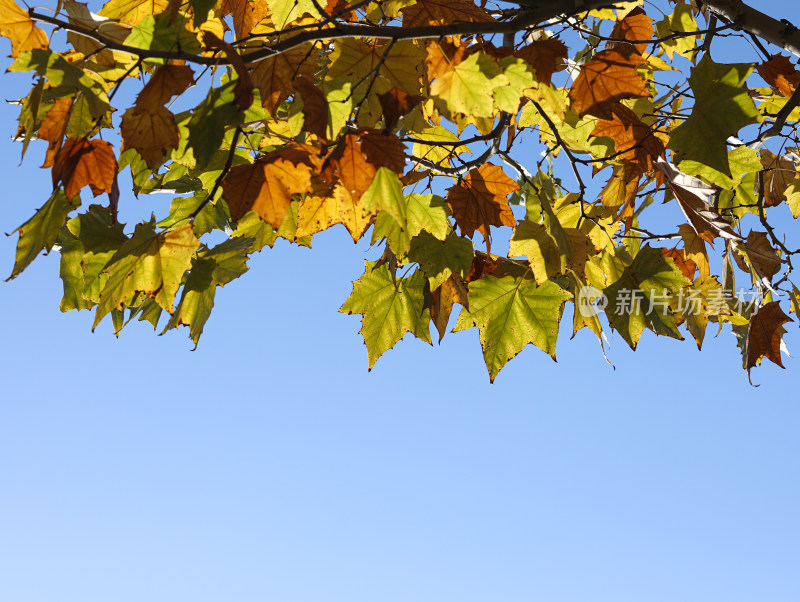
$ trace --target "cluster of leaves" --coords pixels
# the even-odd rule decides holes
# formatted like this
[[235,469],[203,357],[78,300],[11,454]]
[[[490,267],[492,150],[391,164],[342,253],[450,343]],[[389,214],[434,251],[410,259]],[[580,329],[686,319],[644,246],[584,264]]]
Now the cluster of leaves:
[[[656,23],[637,0],[561,16],[565,2],[494,6],[463,0],[184,0],[110,0],[95,15],[85,4],[64,0],[52,14],[0,0],[0,34],[11,40],[12,71],[33,73],[32,92],[20,101],[18,138],[24,155],[33,139],[48,141],[43,167],[52,170],[53,196],[20,228],[13,278],[43,251],[59,248],[64,291],[61,310],[95,309],[95,326],[109,313],[116,332],[134,317],[171,330],[185,324],[196,343],[211,312],[216,290],[245,273],[249,256],[280,239],[309,247],[314,234],[341,223],[355,242],[366,236],[385,249],[379,261],[369,262],[340,311],[360,315],[370,366],[408,332],[429,343],[431,321],[442,339],[455,304],[462,307],[454,330],[477,327],[490,379],[530,342],[555,358],[556,341],[565,303],[575,303],[586,286],[605,294],[605,313],[573,311],[573,333],[587,327],[603,344],[604,328],[615,329],[633,349],[645,330],[682,340],[681,326],[701,347],[708,322],[732,327],[748,371],[765,357],[779,364],[785,314],[778,297],[790,297],[795,312],[800,294],[789,279],[792,254],[766,217],[784,207],[800,216],[800,144],[785,130],[797,122],[800,73],[784,54],[766,54],[755,63],[719,64],[709,55],[713,38],[731,34],[736,25],[682,0],[672,0]],[[129,168],[135,193],[175,192],[169,215],[126,227],[117,220],[119,172]],[[656,234],[641,226],[657,198],[679,208],[683,218]],[[745,306],[735,298],[736,272],[757,295],[757,304]],[[123,86],[139,89],[129,107],[111,105]],[[95,197],[107,193],[109,203],[84,205],[86,189]],[[690,288],[698,302],[689,312],[680,301]],[[639,300],[626,311],[614,311],[631,295]],[[777,134],[781,144],[772,153],[764,142]],[[56,50],[57,32],[66,32],[66,43]],[[749,133],[754,139],[746,144],[732,137]],[[720,260],[722,269],[714,276],[710,263]]]

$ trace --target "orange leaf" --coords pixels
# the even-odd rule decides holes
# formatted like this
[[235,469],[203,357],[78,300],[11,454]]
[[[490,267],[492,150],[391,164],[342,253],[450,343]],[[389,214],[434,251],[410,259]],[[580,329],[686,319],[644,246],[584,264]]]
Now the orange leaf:
[[[610,35],[614,39],[634,42],[639,41],[641,42],[632,44],[638,53],[643,54],[648,47],[648,43],[642,41],[651,39],[653,35],[654,31],[652,24],[653,20],[645,14],[644,10],[640,7],[636,7],[621,20],[617,21]],[[623,42],[607,42],[606,49],[617,49],[623,47]]]
[[314,85],[313,81],[299,75],[295,83],[295,88],[300,95],[303,101],[303,111],[304,119],[302,130],[309,132],[317,136],[321,140],[325,140],[327,136],[327,129],[329,116],[328,109],[328,104],[324,94]]
[[314,161],[307,149],[293,146],[288,146],[272,152],[259,159],[252,165],[242,165],[233,167],[223,181],[223,196],[228,203],[232,219],[238,220],[251,210],[256,213],[276,230],[280,227],[289,209],[293,193],[301,193],[312,192],[311,177],[312,170],[315,166]]
[[568,56],[568,49],[561,41],[554,38],[535,41],[515,51],[514,55],[532,65],[536,72],[537,80],[544,83],[550,83],[553,72],[559,67]]
[[331,156],[334,165],[335,171],[345,188],[357,201],[373,181],[378,168],[386,167],[398,173],[402,173],[405,164],[404,149],[403,145],[396,136],[384,134],[376,130],[363,129],[356,132],[349,133],[344,136]]
[[63,97],[55,100],[54,105],[49,109],[38,130],[37,137],[49,142],[45,160],[42,167],[50,167],[54,164],[55,158],[59,150],[66,131],[67,125],[73,102],[73,97]]
[[428,80],[432,81],[452,71],[466,56],[466,51],[469,44],[461,40],[457,46],[449,41],[432,41],[427,46],[427,55],[426,60]]
[[597,137],[611,137],[614,141],[617,158],[628,161],[635,161],[643,171],[650,171],[652,167],[652,160],[662,156],[665,151],[662,141],[654,135],[650,127],[640,120],[636,114],[630,109],[619,103],[609,106],[610,119],[599,118],[591,135]]
[[433,25],[443,25],[451,23],[476,22],[491,22],[495,20],[482,8],[473,3],[466,0],[420,0],[414,4],[401,9],[403,16],[402,27],[411,27]]
[[795,68],[789,57],[780,54],[776,54],[771,56],[769,60],[756,66],[759,75],[770,85],[778,89],[783,96],[790,97],[800,81],[800,73]]
[[751,368],[759,364],[762,357],[766,357],[778,366],[783,367],[780,355],[780,345],[783,332],[783,324],[793,321],[790,317],[785,314],[780,307],[779,302],[773,301],[760,308],[756,314],[752,316],[749,324],[746,343],[746,367],[749,380]]
[[166,149],[178,147],[180,137],[179,131],[172,113],[164,107],[160,106],[153,111],[132,107],[123,115],[120,128],[123,139],[123,148],[135,148],[151,170],[155,169],[163,163]]
[[16,58],[22,53],[36,49],[48,49],[48,38],[45,32],[36,26],[26,10],[22,9],[14,0],[0,0],[0,35],[7,37],[11,41],[12,47],[11,57]]
[[265,0],[222,0],[218,6],[219,9],[218,13],[220,17],[230,14],[233,21],[235,36],[237,40],[241,39],[249,35],[256,25],[262,21],[269,13],[269,9]]
[[628,98],[652,96],[644,80],[634,68],[646,62],[644,58],[632,48],[615,50],[605,50],[596,54],[589,63],[583,66],[570,91],[569,96],[572,108],[576,110],[580,116],[591,114],[606,118],[610,117],[609,107],[611,103]]
[[484,164],[480,168],[471,170],[459,184],[448,189],[446,198],[452,210],[454,218],[463,235],[471,237],[477,229],[488,240],[489,226],[516,226],[516,221],[508,203],[507,196],[520,188],[518,184],[503,172],[501,167],[490,164]]
[[[773,277],[778,270],[782,261],[775,250],[770,243],[766,232],[751,230],[746,240],[744,247],[747,255],[758,277],[771,283]],[[746,263],[741,256],[740,252],[737,249],[734,253],[734,258],[738,266],[745,272],[750,271]]]
[[684,250],[676,248],[660,248],[662,255],[672,258],[677,267],[685,276],[691,280],[694,280],[694,275],[696,271],[697,267],[696,263],[690,259],[686,258]]
[[263,106],[269,111],[274,113],[278,106],[292,94],[295,78],[301,75],[313,80],[316,67],[314,49],[310,43],[306,43],[276,56],[257,61],[251,71],[251,78],[255,87],[259,89]]
[[174,96],[183,93],[193,82],[193,72],[188,66],[167,64],[158,68],[136,98],[136,108],[150,108],[154,110],[167,102]]
[[89,186],[95,197],[104,192],[111,194],[117,174],[117,162],[113,151],[113,147],[109,142],[101,140],[86,140],[82,138],[67,138],[57,155],[52,171],[53,183],[54,187],[62,182],[68,199],[73,199],[84,186]]

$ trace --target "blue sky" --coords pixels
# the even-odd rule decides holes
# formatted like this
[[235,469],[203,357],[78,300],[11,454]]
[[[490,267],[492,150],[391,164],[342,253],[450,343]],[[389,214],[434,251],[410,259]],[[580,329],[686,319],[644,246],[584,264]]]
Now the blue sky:
[[[0,415],[0,599],[18,602],[266,601],[273,602],[474,602],[490,600],[699,602],[792,601],[800,600],[800,447],[796,360],[786,358],[787,371],[767,363],[752,372],[759,389],[750,387],[731,334],[708,338],[702,354],[691,341],[678,342],[646,333],[636,354],[614,335],[607,364],[593,335],[584,330],[570,341],[568,323],[562,329],[556,362],[529,346],[489,385],[475,330],[448,335],[435,347],[408,338],[380,359],[370,374],[357,318],[336,313],[370,254],[338,227],[315,237],[313,252],[281,243],[252,258],[250,273],[218,292],[215,311],[195,352],[184,331],[159,337],[143,325],[132,325],[116,340],[107,321],[92,334],[90,313],[59,313],[58,254],[39,259],[15,281],[0,284],[0,334],[4,343]],[[0,230],[10,232],[47,199],[50,174],[38,168],[43,151],[37,142],[20,168],[18,146],[10,142],[17,108],[0,105],[3,200]],[[21,97],[29,80],[23,75],[2,75],[4,98]],[[800,22],[800,9],[773,1],[758,4],[768,12]],[[10,274],[16,237],[0,237],[0,262]],[[124,194],[121,203],[138,212],[149,203],[170,201]],[[788,325],[789,350],[800,352],[797,322]]]

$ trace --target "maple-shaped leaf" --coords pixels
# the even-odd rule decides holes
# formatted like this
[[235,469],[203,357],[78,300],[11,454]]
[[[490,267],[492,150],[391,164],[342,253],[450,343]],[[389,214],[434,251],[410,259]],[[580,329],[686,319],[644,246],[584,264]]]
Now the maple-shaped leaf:
[[178,146],[180,138],[178,127],[173,114],[165,107],[160,106],[152,110],[144,110],[137,107],[131,107],[124,114],[120,125],[120,129],[123,140],[123,149],[134,148],[145,162],[149,169],[155,169],[164,162],[167,150]]
[[101,16],[116,20],[129,25],[137,25],[148,16],[156,15],[164,11],[168,6],[170,0],[109,0],[101,9],[98,13]]
[[645,327],[658,334],[682,340],[683,338],[677,329],[675,318],[669,307],[670,297],[683,287],[692,283],[681,272],[674,263],[670,261],[657,249],[645,245],[635,256],[630,266],[625,267],[619,278],[604,290],[608,303],[605,309],[610,325],[619,332],[634,351]]
[[218,11],[220,16],[231,15],[234,28],[235,36],[237,40],[247,37],[258,24],[266,17],[269,12],[269,8],[265,0],[222,0],[218,5]]
[[327,186],[314,186],[314,193],[307,196],[300,202],[297,220],[296,235],[301,237],[309,236],[326,229],[336,224],[342,224],[349,232],[354,242],[360,240],[370,224],[371,219],[374,215],[364,210],[363,203],[353,198],[342,185],[337,185],[332,190]]
[[367,349],[370,371],[380,356],[395,345],[408,332],[431,345],[429,325],[430,321],[430,311],[425,307],[424,296],[425,278],[421,271],[416,271],[410,276],[405,278],[395,277],[386,264],[378,265],[374,262],[365,261],[365,273],[357,280],[353,282],[353,291],[338,311],[344,313],[362,315],[362,327],[360,331],[364,339]]
[[773,154],[767,149],[760,149],[760,162],[764,172],[763,178],[764,190],[764,202],[766,207],[777,206],[786,198],[789,187],[800,183],[800,174],[797,170],[794,161],[789,158]]
[[294,193],[313,192],[311,177],[314,160],[308,149],[297,147],[287,146],[262,156],[253,165],[241,165],[233,167],[222,182],[223,196],[229,205],[231,217],[234,221],[239,219],[252,210],[275,229],[279,229],[287,214]]
[[404,148],[402,143],[396,136],[382,133],[377,130],[366,129],[349,133],[341,137],[339,143],[330,158],[335,167],[335,172],[349,193],[358,199],[370,186],[377,171],[381,167],[385,167],[394,172],[401,173],[405,163]]
[[[750,272],[749,264],[760,280],[771,286],[772,278],[780,268],[782,260],[770,243],[766,232],[751,230],[743,246],[736,250],[733,256],[741,270]],[[744,250],[748,261],[745,261],[740,250]]]
[[472,242],[467,239],[451,234],[446,237],[443,242],[426,231],[422,231],[411,239],[408,255],[409,259],[418,263],[428,278],[431,290],[435,290],[444,284],[452,275],[456,275],[459,279],[464,280],[467,276],[471,267],[474,254],[474,248]]
[[69,199],[74,198],[84,186],[89,186],[95,197],[104,192],[111,194],[117,174],[117,163],[112,146],[109,142],[96,139],[92,140],[69,138],[63,144],[56,158],[52,171],[53,186],[63,183],[65,192]]
[[554,275],[562,273],[562,254],[556,241],[548,232],[546,226],[523,219],[517,226],[510,240],[509,257],[516,257],[523,256],[527,257],[537,284],[541,284]]
[[479,117],[491,117],[495,112],[493,97],[494,89],[508,85],[508,80],[495,60],[487,54],[478,52],[470,56],[456,65],[450,70],[438,75],[431,85],[430,90],[431,95],[445,105],[449,111]]
[[684,249],[672,248],[662,248],[661,251],[664,256],[672,259],[678,269],[688,278],[693,280],[698,265],[691,259],[687,258]]
[[30,17],[27,11],[23,10],[14,0],[0,0],[0,34],[10,40],[12,45],[11,56],[15,58],[22,53],[38,48],[43,49],[48,48],[48,38],[46,33],[38,27]]
[[182,94],[194,81],[194,75],[191,68],[186,65],[167,64],[161,66],[155,71],[137,97],[136,106],[140,108],[153,110],[167,103],[173,96]]
[[502,171],[501,167],[487,163],[469,171],[459,184],[448,189],[446,198],[451,208],[454,217],[463,235],[471,237],[477,229],[487,240],[490,226],[516,226],[516,221],[508,203],[508,195],[520,189],[519,185]]
[[[609,37],[613,40],[619,40],[631,43],[639,54],[644,54],[649,44],[647,41],[651,39],[654,32],[653,21],[645,12],[641,7],[636,7],[631,11],[622,19],[617,21]],[[612,49],[621,47],[621,43],[612,41],[607,43],[607,48]]]
[[568,49],[560,40],[553,38],[536,40],[514,51],[515,56],[522,59],[528,63],[534,68],[537,80],[542,83],[549,84],[553,73],[568,57]]
[[68,213],[80,203],[72,204],[67,196],[60,190],[55,190],[49,200],[27,221],[11,233],[19,233],[14,266],[11,275],[6,279],[11,280],[21,273],[36,257],[42,250],[49,252],[56,242],[60,230],[66,222]]
[[790,97],[800,82],[800,72],[795,67],[790,58],[782,54],[776,54],[770,56],[769,60],[760,64],[756,65],[756,69],[761,77],[771,86],[778,89],[781,94],[786,97]]
[[292,94],[295,80],[301,76],[313,81],[316,68],[316,56],[310,43],[305,43],[279,54],[257,61],[252,68],[250,76],[254,86],[259,89],[262,105],[273,114],[278,106]]
[[698,235],[708,243],[713,245],[713,240],[718,236],[728,239],[737,244],[743,241],[742,237],[732,229],[730,225],[714,208],[709,199],[717,191],[697,178],[687,175],[671,164],[662,159],[658,159],[654,164],[666,177],[668,183],[682,211]]
[[166,311],[172,312],[175,297],[184,273],[191,267],[191,259],[200,244],[193,232],[191,224],[164,232],[156,232],[155,220],[138,224],[132,237],[121,246],[111,259],[105,269],[108,274],[108,279],[102,291],[96,312],[93,328],[112,310],[121,310],[129,306],[138,293],[143,293],[153,299]]
[[431,319],[439,334],[439,343],[444,337],[452,310],[454,304],[459,303],[464,307],[468,307],[468,292],[460,279],[456,275],[451,275],[437,288],[431,291],[431,302],[430,307]]
[[690,159],[709,166],[726,175],[731,176],[728,158],[727,139],[736,134],[742,127],[760,121],[761,117],[745,87],[745,81],[752,71],[752,64],[715,64],[706,53],[688,79],[694,95],[694,103],[690,117],[672,131],[668,147],[678,153],[678,160]]
[[782,361],[780,355],[781,340],[784,332],[783,325],[793,320],[784,313],[777,300],[764,305],[752,316],[747,330],[746,347],[746,369],[750,380],[750,369],[759,364],[762,357],[766,357],[774,363],[783,368]]
[[679,226],[679,231],[684,245],[683,250],[687,261],[691,261],[699,268],[700,278],[704,279],[710,277],[710,270],[708,253],[703,239],[697,233],[691,225],[687,224],[683,224]]
[[588,63],[582,66],[579,74],[569,92],[570,105],[581,116],[588,114],[604,117],[608,117],[608,106],[622,99],[644,97],[650,97],[651,93],[645,81],[635,68],[647,62],[633,47],[614,50],[603,50],[594,55]]
[[641,121],[634,111],[621,104],[614,104],[609,107],[608,111],[612,119],[599,118],[591,135],[597,137],[608,137],[613,139],[617,156],[620,160],[635,161],[643,171],[651,171],[653,160],[663,156],[665,151],[663,143],[654,133],[650,126]]
[[188,131],[188,145],[192,150],[196,163],[195,167],[199,170],[205,169],[220,147],[224,138],[226,127],[238,126],[244,117],[236,101],[236,92],[237,82],[233,81],[211,89],[208,95],[191,113],[191,117],[187,125]]
[[555,359],[555,350],[563,304],[573,296],[553,282],[548,281],[539,286],[532,280],[507,276],[499,278],[489,274],[469,284],[469,309],[463,309],[453,330],[458,331],[478,326],[484,358],[492,382],[505,364],[531,343]]
[[484,9],[472,2],[465,0],[418,0],[415,4],[402,8],[403,20],[402,27],[413,27],[431,25],[444,25],[452,23],[469,22],[490,22],[495,20]]
[[302,98],[303,104],[303,113],[304,119],[302,130],[312,133],[322,140],[326,139],[328,126],[329,114],[328,103],[322,91],[314,85],[313,81],[299,75],[295,82],[295,88]]
[[423,100],[421,96],[409,94],[403,90],[393,87],[388,91],[378,95],[384,117],[384,132],[391,132],[395,127],[399,118],[407,114],[417,106]]

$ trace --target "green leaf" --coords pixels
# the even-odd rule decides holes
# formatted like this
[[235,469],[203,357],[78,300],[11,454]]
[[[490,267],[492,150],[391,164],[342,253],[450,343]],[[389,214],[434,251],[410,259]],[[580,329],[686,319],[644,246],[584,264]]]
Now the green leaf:
[[564,302],[573,296],[550,280],[538,287],[532,279],[506,277],[500,278],[488,275],[469,284],[469,310],[463,308],[453,331],[460,331],[475,326],[479,327],[484,359],[492,382],[503,366],[521,351],[527,344],[532,343],[555,359],[555,349]]
[[213,308],[217,284],[214,279],[214,274],[217,268],[216,262],[210,258],[199,258],[194,261],[185,283],[179,304],[177,308],[162,332],[163,333],[180,325],[187,325],[190,329],[190,337],[196,346]]
[[428,278],[430,289],[435,290],[454,273],[464,280],[468,274],[474,257],[473,243],[468,239],[452,234],[448,235],[443,242],[426,231],[422,231],[410,241],[409,259],[418,263]]
[[557,243],[544,226],[525,220],[519,223],[510,241],[509,257],[516,257],[523,256],[527,257],[537,284],[541,284],[554,275],[562,273],[562,267],[561,254]]
[[395,345],[408,332],[432,345],[429,329],[430,313],[424,306],[424,295],[425,279],[421,271],[416,271],[408,278],[394,278],[386,264],[376,267],[374,262],[365,261],[365,273],[353,285],[353,292],[338,311],[345,313],[362,315],[362,327],[360,331],[364,338],[371,370],[380,356]]
[[[199,54],[201,49],[197,36],[186,28],[187,20],[183,15],[173,15],[168,11],[157,15],[148,15],[141,22],[134,26],[125,41],[126,45],[139,49],[168,52],[181,51],[191,54]],[[151,59],[147,61],[156,64],[166,64],[167,59]]]
[[58,240],[58,244],[60,248],[60,276],[63,286],[63,295],[60,304],[60,311],[65,312],[75,309],[79,310],[92,308],[95,304],[84,297],[84,278],[82,262],[84,255],[84,248],[79,238],[73,235],[65,225],[61,230]]
[[690,33],[698,31],[698,27],[692,12],[692,6],[688,3],[678,3],[673,13],[655,24],[656,33],[658,38],[666,38],[659,43],[672,61],[674,52],[693,61],[696,55],[695,48],[697,36],[682,36],[670,38],[673,33]]
[[231,81],[217,88],[212,88],[209,92],[207,98],[196,107],[188,124],[189,135],[188,144],[193,150],[197,171],[203,171],[208,165],[222,144],[226,128],[237,126],[242,123],[242,114],[234,100],[235,81]]
[[666,259],[659,250],[645,245],[634,258],[630,266],[626,267],[619,278],[603,291],[608,301],[605,311],[611,326],[619,332],[632,349],[635,349],[645,327],[660,335],[683,339],[677,328],[674,316],[669,308],[670,299],[681,288],[691,284],[690,280],[683,275],[671,259]]
[[266,222],[255,213],[251,211],[238,220],[236,229],[231,236],[236,237],[241,237],[251,239],[249,246],[252,251],[259,251],[265,246],[272,247],[277,237],[277,235],[271,225]]
[[458,64],[451,70],[439,76],[430,86],[431,95],[441,101],[451,113],[461,113],[478,117],[491,117],[494,113],[493,91],[497,88],[508,84],[508,80],[494,59],[485,53],[476,52]]
[[104,269],[109,275],[108,280],[100,296],[93,328],[113,309],[121,310],[129,306],[139,292],[143,292],[156,301],[164,309],[172,313],[174,300],[184,274],[191,266],[191,259],[200,244],[189,225],[173,230],[157,233],[154,219],[149,222],[138,224],[132,237],[123,244]]
[[21,273],[36,257],[42,250],[49,252],[55,244],[61,229],[67,220],[67,215],[80,204],[80,198],[76,197],[74,205],[70,203],[63,191],[58,188],[47,202],[27,221],[11,233],[20,233],[16,249],[15,262],[11,275],[5,281],[13,279]]
[[189,0],[189,4],[191,7],[194,14],[193,22],[193,26],[197,28],[208,20],[208,12],[213,8],[216,3],[216,0]]
[[516,57],[510,56],[500,60],[500,65],[509,84],[494,89],[494,103],[498,110],[516,114],[525,90],[534,86],[535,78],[528,63]]
[[673,130],[668,147],[677,152],[679,160],[688,159],[705,165],[730,178],[732,175],[728,160],[727,139],[736,134],[744,126],[759,122],[761,118],[745,86],[745,81],[754,68],[751,64],[716,64],[706,54],[698,65],[692,69],[692,74],[688,79],[695,97],[694,105],[690,117]]
[[745,175],[761,170],[762,165],[757,151],[746,146],[741,146],[728,152],[728,159],[731,175],[729,176],[701,163],[689,159],[681,161],[680,170],[687,174],[701,177],[710,183],[725,189],[733,189],[740,183]]

